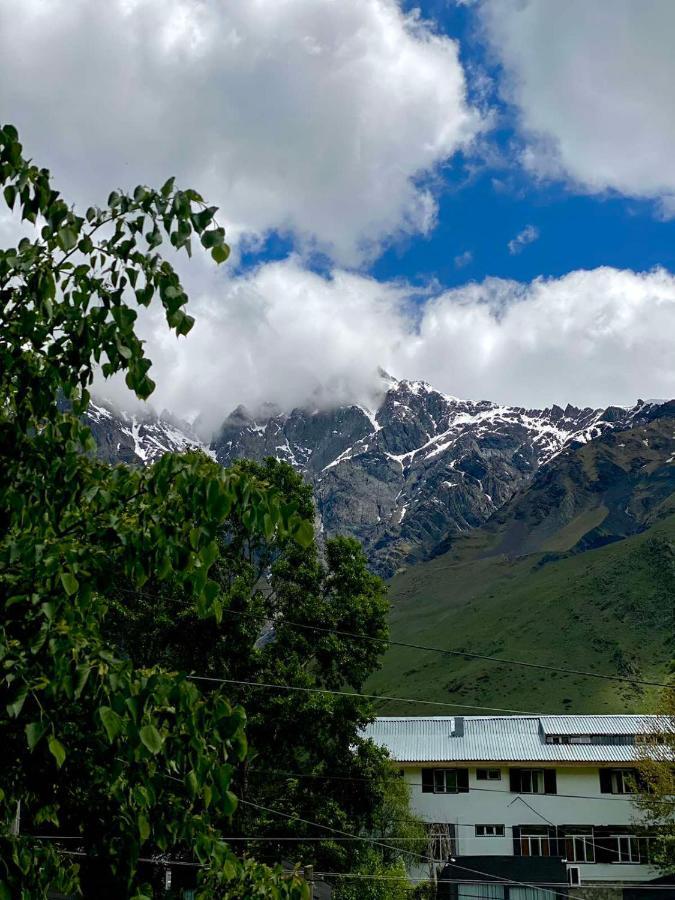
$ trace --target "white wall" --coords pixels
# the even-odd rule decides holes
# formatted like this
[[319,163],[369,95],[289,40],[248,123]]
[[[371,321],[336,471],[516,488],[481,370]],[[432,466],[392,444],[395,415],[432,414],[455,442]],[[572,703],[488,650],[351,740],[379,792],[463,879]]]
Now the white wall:
[[[519,795],[510,792],[508,767],[501,767],[501,781],[477,781],[475,767],[469,767],[469,792],[453,794],[422,793],[421,767],[404,769],[406,780],[410,786],[412,809],[427,822],[456,824],[457,855],[513,855],[513,837],[509,825],[593,825],[597,827],[611,825],[630,826],[638,819],[634,805],[622,798],[601,793],[597,767],[579,767],[557,768],[557,795],[528,794]],[[648,865],[618,864],[580,864],[582,880],[643,881],[657,876],[658,872]],[[505,824],[505,837],[475,837],[475,824]],[[584,795],[579,798],[560,796],[567,794]]]

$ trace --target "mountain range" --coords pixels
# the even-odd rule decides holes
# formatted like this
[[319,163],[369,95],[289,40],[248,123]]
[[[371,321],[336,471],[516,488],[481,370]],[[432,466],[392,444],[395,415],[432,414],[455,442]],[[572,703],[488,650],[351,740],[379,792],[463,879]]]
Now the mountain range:
[[375,410],[354,404],[326,410],[295,409],[286,414],[269,406],[254,415],[241,406],[229,414],[208,447],[189,426],[166,415],[140,417],[117,413],[99,402],[90,408],[89,421],[103,459],[145,464],[165,452],[199,446],[226,466],[238,458],[261,460],[270,455],[289,462],[312,484],[316,498],[319,527],[324,534],[350,534],[361,540],[374,570],[388,577],[403,565],[430,558],[449,547],[459,536],[484,523],[566,447],[583,445],[608,431],[621,430],[645,420],[655,403],[638,403],[635,407],[598,409],[554,406],[540,410],[461,400],[441,393],[424,382],[398,381],[382,372],[382,397]]

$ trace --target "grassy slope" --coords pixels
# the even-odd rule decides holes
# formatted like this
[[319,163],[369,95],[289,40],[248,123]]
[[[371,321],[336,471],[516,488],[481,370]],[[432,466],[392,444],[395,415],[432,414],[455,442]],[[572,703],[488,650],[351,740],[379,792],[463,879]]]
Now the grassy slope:
[[[516,499],[511,512],[459,542],[449,553],[397,575],[391,585],[393,639],[600,672],[632,675],[649,680],[662,680],[675,651],[675,494],[670,494],[672,463],[664,458],[639,467],[627,459],[625,476],[618,470],[593,493],[593,485],[579,494],[578,480],[567,475],[580,462],[586,471],[594,472],[596,458],[616,457],[617,447],[576,450],[577,459],[561,461],[559,477],[576,493],[575,502],[553,529],[534,524],[542,519],[538,510],[531,517],[526,494]],[[394,695],[533,711],[582,712],[648,711],[654,706],[655,690],[583,677],[459,658],[404,648],[390,648],[381,671],[372,678],[368,688]],[[627,491],[624,477],[631,478],[631,498],[653,498],[644,508],[643,531],[597,548],[585,550],[579,542],[622,515]],[[452,709],[390,702],[378,704],[380,714],[451,715]],[[650,429],[651,437],[672,427],[662,422]],[[536,552],[529,552],[532,534],[541,531]],[[514,556],[518,544],[527,546],[526,555]],[[634,444],[644,447],[641,434],[633,434]],[[646,488],[644,472],[655,473]],[[541,496],[533,494],[535,507],[541,503]]]

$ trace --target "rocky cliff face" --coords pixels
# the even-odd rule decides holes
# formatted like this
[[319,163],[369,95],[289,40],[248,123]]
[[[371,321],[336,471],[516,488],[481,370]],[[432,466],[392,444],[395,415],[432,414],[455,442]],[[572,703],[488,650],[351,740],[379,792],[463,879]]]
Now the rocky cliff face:
[[197,447],[213,456],[213,452],[194,434],[189,424],[175,420],[169,414],[138,416],[118,411],[100,402],[91,402],[85,418],[97,444],[99,458],[109,462],[122,462],[133,465],[149,464],[167,452],[180,452]]
[[239,458],[262,459],[270,455],[289,462],[314,485],[321,528],[325,534],[352,534],[362,542],[375,569],[389,576],[403,563],[419,561],[446,549],[457,535],[482,524],[566,446],[586,443],[609,430],[627,428],[651,407],[641,403],[633,409],[579,409],[572,406],[535,410],[462,400],[439,393],[426,383],[389,380],[381,402],[374,412],[356,405],[327,410],[295,410],[287,414],[270,408],[253,417],[242,406],[232,413],[208,449],[188,427],[165,415],[143,419],[115,414],[102,405],[92,406],[88,417],[103,458],[144,465],[165,452],[200,446],[225,466]]

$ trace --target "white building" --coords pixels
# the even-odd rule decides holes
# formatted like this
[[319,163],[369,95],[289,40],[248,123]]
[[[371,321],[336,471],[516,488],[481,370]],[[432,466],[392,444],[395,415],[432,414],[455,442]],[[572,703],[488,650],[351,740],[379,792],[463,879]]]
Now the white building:
[[[642,884],[660,876],[649,863],[649,838],[639,834],[637,811],[632,796],[636,761],[643,749],[659,739],[657,733],[667,723],[653,716],[613,715],[497,716],[408,718],[379,718],[366,729],[366,734],[389,751],[410,786],[412,807],[436,835],[434,858],[451,859],[455,865],[449,869],[455,882],[465,877],[471,891],[456,889],[446,896],[488,897],[492,900],[541,900],[550,900],[556,888],[522,894],[524,886],[504,892],[503,884],[493,881],[477,893],[478,876],[470,871],[499,871],[498,856],[503,862],[504,878],[541,886],[543,858],[552,858],[549,866],[571,885],[606,885],[602,896],[624,897],[623,886]],[[675,896],[675,884],[671,892],[666,885],[651,893],[660,900]],[[569,888],[570,896],[580,896],[580,889]],[[587,895],[601,898],[597,891]],[[462,876],[462,862],[468,874]]]

